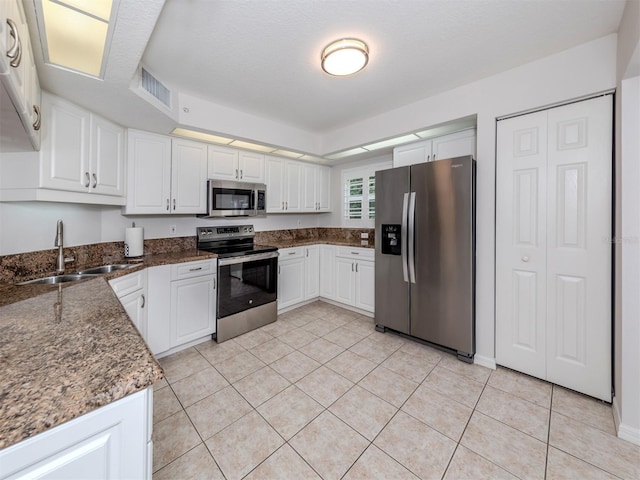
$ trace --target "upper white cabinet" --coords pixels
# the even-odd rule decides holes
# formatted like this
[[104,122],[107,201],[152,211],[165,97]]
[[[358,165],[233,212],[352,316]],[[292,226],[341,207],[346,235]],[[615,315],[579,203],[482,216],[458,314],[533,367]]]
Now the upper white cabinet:
[[[2,112],[0,134],[4,143],[8,145],[8,151],[21,151],[40,148],[40,129],[41,125],[40,108],[40,87],[31,47],[28,27],[24,11],[22,7],[22,2],[15,0],[5,0],[0,3],[0,66],[0,89],[4,89],[0,96],[0,105]],[[27,141],[21,142],[16,140],[15,135]]]
[[265,183],[265,158],[263,154],[237,150],[231,148],[208,145],[208,178],[212,179],[238,181],[257,183]]
[[128,135],[127,195],[126,214],[191,214],[205,213],[206,207],[207,144],[139,131],[129,130]]
[[284,212],[298,212],[302,211],[302,171],[303,163],[277,157],[271,157],[266,157],[267,201],[267,213]]
[[330,198],[330,180],[331,176],[329,167],[311,164],[302,164],[302,211],[309,212],[330,211],[330,205],[329,200]]
[[405,166],[442,159],[468,155],[473,155],[475,158],[476,144],[475,128],[466,130],[422,141],[396,147],[393,152],[393,167]]
[[124,129],[73,104],[57,97],[45,95],[43,99],[44,119],[50,127],[45,134],[41,158],[41,186],[54,189],[119,196],[124,195]]

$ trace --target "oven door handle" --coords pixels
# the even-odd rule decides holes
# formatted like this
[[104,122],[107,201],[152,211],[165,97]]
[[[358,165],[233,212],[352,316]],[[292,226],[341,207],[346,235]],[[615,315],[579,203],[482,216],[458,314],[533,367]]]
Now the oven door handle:
[[279,252],[275,251],[271,252],[252,254],[235,257],[220,259],[218,261],[218,266],[224,266],[243,263],[260,260],[275,258],[279,256]]

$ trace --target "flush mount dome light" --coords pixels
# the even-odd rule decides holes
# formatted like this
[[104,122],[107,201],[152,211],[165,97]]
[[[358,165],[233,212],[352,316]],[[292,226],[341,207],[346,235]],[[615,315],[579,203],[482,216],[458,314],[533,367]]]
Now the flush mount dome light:
[[321,58],[321,65],[323,70],[330,75],[339,76],[345,76],[353,74],[361,70],[367,65],[369,52],[368,47],[365,42],[354,38],[347,38],[332,42],[323,50]]

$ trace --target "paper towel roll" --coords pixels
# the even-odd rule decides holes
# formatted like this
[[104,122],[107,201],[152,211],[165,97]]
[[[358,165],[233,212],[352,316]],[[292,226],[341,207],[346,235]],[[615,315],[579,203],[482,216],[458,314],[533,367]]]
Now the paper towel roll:
[[125,229],[125,234],[124,257],[138,257],[143,255],[144,233],[144,229],[141,227],[131,227]]

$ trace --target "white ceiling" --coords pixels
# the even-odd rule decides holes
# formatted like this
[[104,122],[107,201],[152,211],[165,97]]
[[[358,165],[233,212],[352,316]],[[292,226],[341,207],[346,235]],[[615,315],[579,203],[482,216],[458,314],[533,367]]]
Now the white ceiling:
[[[43,65],[41,52],[35,52],[43,87],[128,126],[167,133],[176,125],[177,115],[166,115],[131,92],[130,85],[139,61],[175,93],[188,94],[231,109],[292,126],[320,135],[381,113],[617,31],[626,0],[252,0],[166,0],[160,12],[163,0],[121,0],[116,32],[104,81],[95,80]],[[361,38],[370,46],[370,62],[364,71],[350,77],[336,78],[323,73],[319,64],[321,50],[331,41],[345,36]]]

